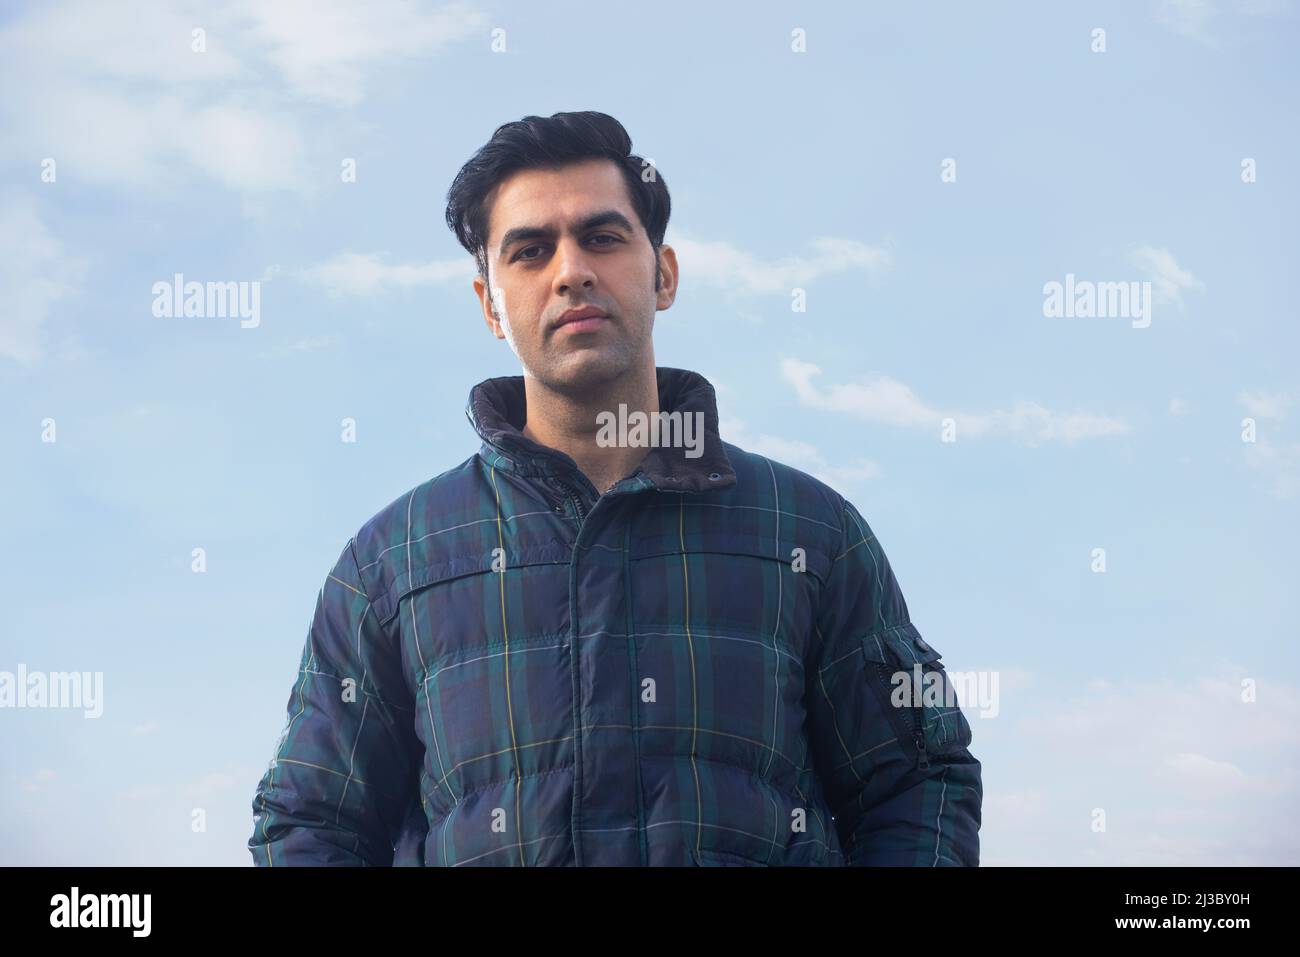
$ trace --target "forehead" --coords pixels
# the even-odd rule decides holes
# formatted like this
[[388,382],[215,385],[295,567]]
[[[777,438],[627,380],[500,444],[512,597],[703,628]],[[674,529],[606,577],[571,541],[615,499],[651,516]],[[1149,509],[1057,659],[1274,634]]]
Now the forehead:
[[575,163],[556,169],[539,168],[516,171],[496,186],[487,196],[489,212],[488,239],[489,245],[506,230],[520,226],[559,227],[588,213],[611,208],[623,212],[632,223],[638,223],[623,176],[618,167],[611,160],[595,159]]

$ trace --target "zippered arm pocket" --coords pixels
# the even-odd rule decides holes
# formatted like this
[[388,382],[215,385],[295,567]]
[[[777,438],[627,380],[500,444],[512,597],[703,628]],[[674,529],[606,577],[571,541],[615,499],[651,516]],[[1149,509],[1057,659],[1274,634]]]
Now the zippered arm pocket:
[[942,654],[926,643],[912,622],[905,622],[864,637],[861,641],[868,683],[879,698],[900,742],[914,754],[919,769],[927,770],[931,756],[948,754],[968,747],[972,739],[971,728],[959,705],[954,688],[940,660]]

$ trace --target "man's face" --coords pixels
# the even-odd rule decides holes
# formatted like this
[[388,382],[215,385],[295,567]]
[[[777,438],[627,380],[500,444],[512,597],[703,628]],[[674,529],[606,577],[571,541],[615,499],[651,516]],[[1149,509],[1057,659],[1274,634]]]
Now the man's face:
[[[655,291],[656,263],[653,249],[631,202],[622,174],[611,160],[590,160],[555,169],[524,169],[503,180],[487,198],[489,217],[486,253],[490,291],[479,277],[473,281],[489,328],[497,338],[505,338],[520,360],[524,372],[558,392],[577,395],[621,377],[652,355],[651,336],[655,312],[670,307],[675,296],[677,269],[672,247],[661,246],[661,284]],[[563,312],[592,305],[605,314],[603,321],[556,327]]]

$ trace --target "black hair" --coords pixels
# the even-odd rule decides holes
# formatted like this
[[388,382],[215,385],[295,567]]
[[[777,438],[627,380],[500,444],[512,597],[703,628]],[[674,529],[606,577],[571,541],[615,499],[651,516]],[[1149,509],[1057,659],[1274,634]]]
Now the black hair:
[[631,138],[620,122],[603,112],[559,112],[548,118],[532,115],[499,126],[490,138],[458,172],[447,193],[446,222],[464,248],[474,256],[481,279],[488,282],[487,240],[488,220],[485,197],[499,183],[518,170],[534,168],[558,168],[571,163],[600,158],[612,160],[621,171],[635,209],[656,256],[656,290],[660,289],[659,256],[671,209],[670,196],[666,183],[653,166],[631,151]]

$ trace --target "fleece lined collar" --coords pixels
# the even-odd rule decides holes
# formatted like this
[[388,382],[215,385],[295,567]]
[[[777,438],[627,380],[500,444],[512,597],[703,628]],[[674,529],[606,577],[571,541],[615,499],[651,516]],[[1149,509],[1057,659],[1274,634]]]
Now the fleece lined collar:
[[[719,436],[716,396],[713,386],[699,373],[668,367],[655,367],[661,412],[703,413],[703,451],[698,458],[687,457],[685,448],[662,445],[649,447],[638,469],[654,486],[662,490],[700,492],[733,486],[737,480]],[[489,378],[472,388],[465,413],[483,443],[479,454],[497,467],[522,476],[559,477],[580,471],[572,458],[559,450],[544,446],[524,436],[521,431],[526,419],[526,399],[523,375]]]

